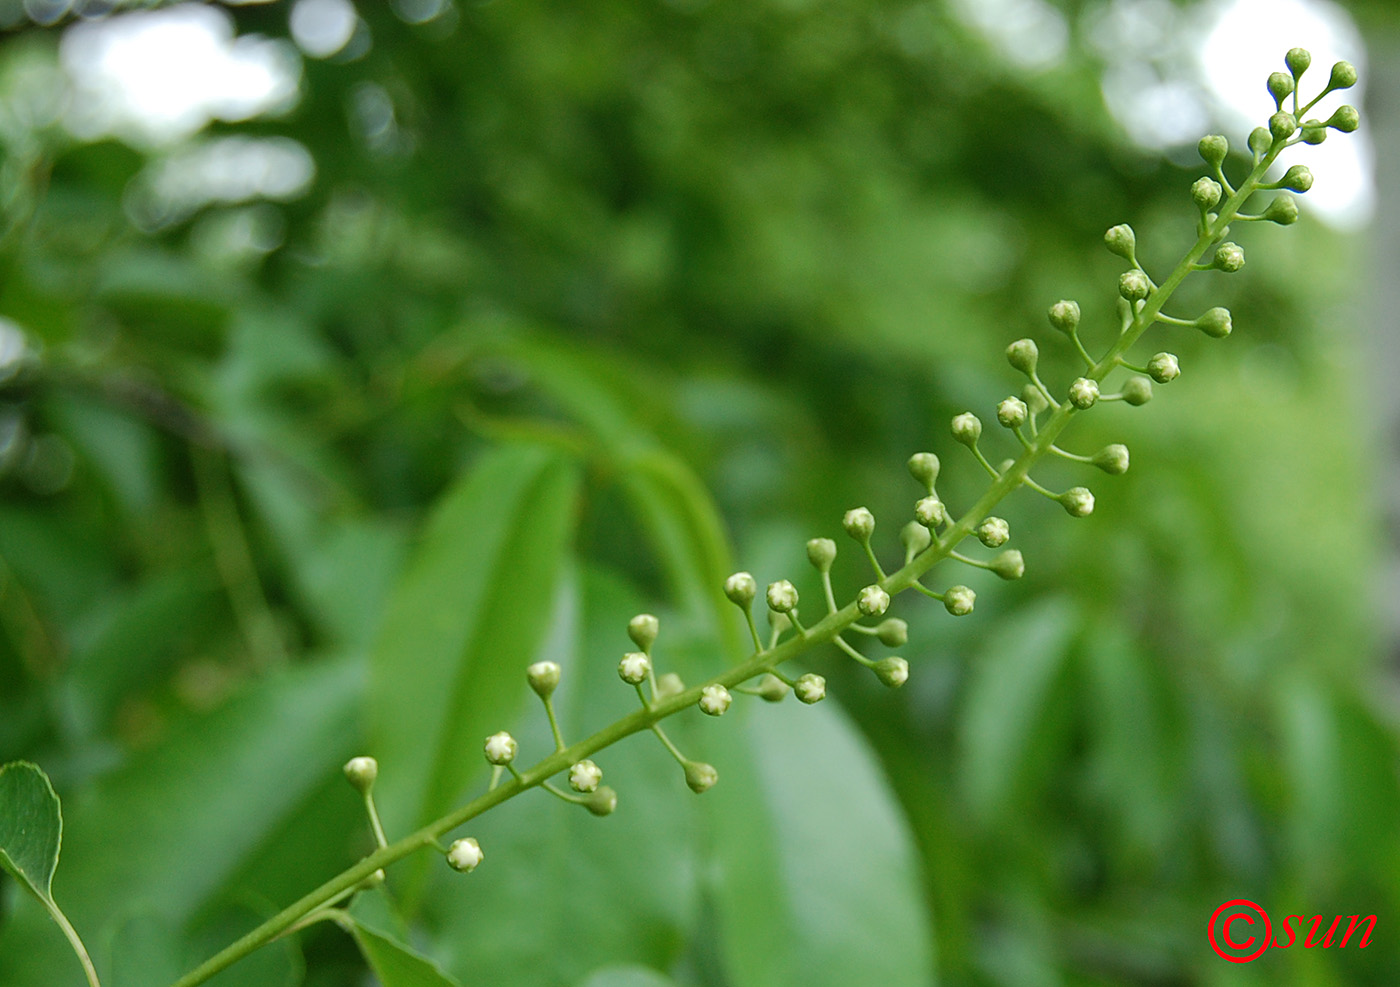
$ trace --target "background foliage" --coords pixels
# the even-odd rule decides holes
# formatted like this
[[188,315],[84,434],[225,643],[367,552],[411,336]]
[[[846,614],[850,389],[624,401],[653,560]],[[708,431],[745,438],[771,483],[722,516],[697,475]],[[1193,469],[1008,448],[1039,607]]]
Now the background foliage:
[[[1186,245],[1191,158],[1141,151],[1105,108],[1091,25],[1104,8],[1062,0],[1070,47],[1061,62],[1026,70],[941,3],[494,3],[434,7],[361,3],[359,35],[342,56],[301,62],[300,99],[283,114],[212,126],[174,147],[73,136],[61,124],[60,24],[40,28],[9,7],[0,56],[0,139],[5,143],[0,312],[14,324],[0,382],[0,757],[40,761],[64,798],[67,837],[54,891],[118,984],[156,982],[351,862],[370,837],[338,765],[362,750],[380,757],[385,820],[394,832],[437,815],[483,778],[478,738],[507,726],[531,756],[549,748],[520,673],[538,655],[566,664],[565,730],[582,736],[630,706],[612,671],[632,612],[662,614],[661,662],[694,679],[742,647],[718,581],[737,565],[814,590],[801,548],[862,502],[876,513],[887,554],[917,492],[900,465],[917,448],[945,453],[947,500],[968,504],[983,480],[944,440],[951,413],[986,409],[1008,388],[1004,344],[1041,327],[1050,300],[1079,297],[1092,333],[1108,329],[1114,261],[1098,245],[1107,225],[1133,221],[1150,268]],[[1250,267],[1207,288],[1239,329],[1226,345],[1174,338],[1186,373],[1145,410],[1111,407],[1085,421],[1079,444],[1129,443],[1134,471],[1096,484],[1100,509],[1084,523],[1028,496],[1005,508],[1030,565],[1010,588],[976,580],[978,613],[963,622],[903,599],[913,676],[898,694],[826,654],[813,657],[840,706],[737,708],[721,722],[676,724],[686,750],[719,766],[721,784],[696,800],[661,750],[631,741],[602,760],[622,807],[606,821],[530,796],[472,826],[489,859],[470,879],[423,859],[389,878],[410,938],[465,984],[1374,984],[1400,970],[1395,713],[1371,608],[1378,516],[1367,427],[1355,424],[1362,353],[1355,281],[1366,237],[1339,235],[1306,216],[1297,229],[1242,232]],[[180,152],[226,137],[295,139],[316,177],[298,196],[162,198],[159,172]],[[1286,952],[1228,969],[1202,935],[1214,906],[1241,895],[1276,911],[1380,916],[1374,947]],[[364,983],[353,939],[324,926],[228,972],[219,984]],[[12,885],[0,887],[0,983],[78,982],[59,935]],[[239,35],[288,36],[287,5],[227,7]],[[1375,32],[1394,28],[1393,10],[1353,5]],[[1064,378],[1070,354],[1046,341],[1051,376]],[[848,550],[838,588],[864,581]]]

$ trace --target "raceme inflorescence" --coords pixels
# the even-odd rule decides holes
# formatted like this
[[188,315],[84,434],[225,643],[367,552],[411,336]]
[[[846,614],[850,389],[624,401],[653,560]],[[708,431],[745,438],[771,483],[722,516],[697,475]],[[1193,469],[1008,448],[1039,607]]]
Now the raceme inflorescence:
[[[900,688],[912,672],[903,656],[869,657],[858,641],[898,649],[908,641],[906,622],[886,614],[894,596],[909,590],[931,597],[957,618],[973,613],[977,594],[952,578],[925,584],[942,562],[984,569],[1007,581],[1021,578],[1027,565],[1020,549],[1008,547],[1011,526],[992,512],[1009,493],[1023,486],[1056,502],[1073,518],[1093,513],[1096,495],[1086,485],[1055,491],[1037,481],[1032,472],[1048,457],[1057,457],[1120,476],[1130,467],[1128,447],[1114,442],[1092,453],[1074,453],[1056,444],[1076,417],[1107,401],[1141,406],[1182,373],[1178,356],[1162,350],[1135,364],[1129,354],[1154,324],[1195,329],[1214,339],[1231,334],[1231,312],[1216,306],[1196,315],[1168,314],[1166,306],[1187,276],[1200,271],[1239,272],[1246,253],[1228,237],[1235,222],[1293,224],[1299,216],[1294,194],[1307,193],[1314,180],[1308,168],[1296,164],[1273,182],[1265,178],[1283,150],[1321,143],[1331,130],[1349,133],[1359,125],[1357,110],[1343,105],[1323,121],[1307,115],[1324,95],[1356,84],[1354,67],[1338,61],[1320,92],[1304,103],[1298,87],[1312,57],[1296,47],[1266,82],[1277,111],[1248,137],[1251,168],[1233,184],[1225,172],[1230,148],[1225,136],[1206,136],[1197,145],[1208,172],[1190,186],[1189,195],[1197,214],[1195,241],[1171,270],[1155,279],[1138,259],[1136,235],[1128,224],[1115,225],[1105,233],[1104,246],[1127,264],[1117,281],[1118,335],[1104,352],[1094,356],[1080,336],[1081,307],[1071,299],[1051,304],[1047,320],[1083,363],[1083,372],[1057,391],[1040,376],[1037,341],[1024,337],[1008,345],[1005,358],[1025,383],[995,405],[995,424],[1006,431],[1013,456],[994,463],[982,418],[969,410],[951,419],[951,436],[990,477],[985,493],[959,513],[938,494],[942,460],[933,452],[915,452],[906,464],[921,492],[899,532],[904,564],[887,573],[877,559],[877,518],[863,506],[846,511],[841,525],[871,573],[870,582],[842,606],[835,597],[831,574],[840,551],[834,539],[814,538],[805,546],[819,586],[816,594],[785,578],[762,587],[749,572],[737,572],[724,581],[723,594],[742,612],[753,648],[746,660],[692,686],[663,668],[656,648],[662,627],[655,615],[639,614],[626,627],[632,646],[617,659],[617,678],[636,692],[637,709],[590,736],[570,743],[562,733],[552,698],[563,674],[559,665],[543,660],[526,668],[527,684],[539,699],[552,734],[554,750],[525,770],[516,765],[522,747],[507,731],[485,737],[482,753],[491,770],[485,792],[415,833],[390,842],[380,823],[372,792],[379,768],[372,757],[355,757],[344,772],[363,799],[377,849],[181,978],[174,987],[193,987],[279,935],[322,919],[342,921],[342,904],[359,890],[384,881],[384,868],[421,849],[434,848],[460,873],[482,866],[488,849],[468,834],[443,845],[443,838],[470,820],[529,789],[540,788],[599,817],[615,812],[620,800],[595,757],[628,735],[649,731],[679,764],[686,786],[702,794],[720,781],[719,769],[682,751],[663,728],[663,720],[690,709],[721,718],[742,695],[778,703],[790,692],[805,705],[826,699],[826,679],[812,671],[792,678],[783,669],[793,659],[827,644],[872,672],[883,685]],[[1242,211],[1259,192],[1273,193],[1258,213]],[[767,609],[768,634],[761,634],[754,607]]]

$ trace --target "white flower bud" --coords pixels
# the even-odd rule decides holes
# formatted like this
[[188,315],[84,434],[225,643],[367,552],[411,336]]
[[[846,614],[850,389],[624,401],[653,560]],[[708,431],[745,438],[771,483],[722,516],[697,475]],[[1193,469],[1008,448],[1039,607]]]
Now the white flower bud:
[[932,536],[927,528],[917,521],[912,521],[903,526],[900,534],[901,542],[909,556],[918,555],[932,544]]
[[875,520],[872,513],[864,507],[859,507],[845,512],[842,523],[844,529],[851,538],[863,543],[869,540],[875,527]]
[[659,621],[656,616],[649,614],[639,614],[630,620],[628,626],[628,634],[638,648],[645,652],[649,652],[659,634]]
[[1022,373],[1029,374],[1035,371],[1038,360],[1038,348],[1033,339],[1024,338],[1015,341],[1006,348],[1006,356],[1009,363],[1013,368]]
[[1153,380],[1161,384],[1165,384],[1175,380],[1180,374],[1179,359],[1172,353],[1162,352],[1154,355],[1148,362],[1146,369]]
[[1048,312],[1049,321],[1054,328],[1067,334],[1076,330],[1081,318],[1081,311],[1077,302],[1070,300],[1061,300],[1052,305]]
[[518,753],[518,742],[507,732],[502,731],[489,736],[484,741],[484,752],[486,760],[493,765],[506,765],[512,762]]
[[591,814],[601,817],[610,815],[616,810],[618,798],[615,790],[609,786],[601,786],[595,791],[591,793],[583,800],[583,804]]
[[1198,207],[1203,210],[1213,209],[1219,202],[1223,193],[1223,187],[1210,177],[1200,177],[1191,187],[1191,196]]
[[650,658],[643,652],[630,652],[623,656],[618,667],[618,676],[626,683],[632,685],[638,685],[646,680],[652,669]]
[[900,647],[907,643],[908,637],[908,625],[904,620],[897,618],[888,618],[876,626],[876,635],[878,640],[887,647]]
[[1025,568],[1022,553],[1015,549],[1009,549],[1000,553],[992,559],[989,565],[992,572],[1004,580],[1013,580],[1020,579],[1024,574]]
[[553,661],[541,661],[530,665],[527,669],[527,679],[532,690],[543,699],[549,698],[557,687],[561,677],[561,667]]
[[1224,242],[1217,249],[1212,264],[1215,269],[1228,273],[1234,273],[1242,269],[1245,264],[1245,255],[1243,249],[1233,242]]
[[944,602],[945,608],[952,616],[965,616],[973,611],[976,598],[975,592],[968,587],[961,585],[955,585],[944,592]]
[[766,598],[769,609],[779,613],[786,614],[795,609],[799,601],[797,590],[789,580],[779,580],[769,585],[766,592]]
[[912,455],[907,462],[907,468],[913,478],[924,486],[927,490],[932,491],[937,481],[940,470],[940,462],[936,454],[929,452],[920,452]]
[[689,788],[698,795],[707,791],[716,784],[718,777],[717,770],[709,763],[687,761],[684,765],[685,780]]
[[997,421],[1003,426],[1009,428],[1016,428],[1026,423],[1028,416],[1028,409],[1024,402],[1015,397],[1007,397],[997,405]]
[[1128,404],[1134,406],[1140,406],[1149,402],[1152,397],[1152,383],[1147,377],[1139,376],[1132,376],[1122,386],[1121,393],[1124,401]]
[[756,689],[758,696],[768,702],[780,702],[785,698],[788,692],[788,685],[772,673],[767,673],[760,679]]
[[1146,275],[1140,270],[1133,269],[1123,273],[1119,280],[1119,292],[1122,297],[1132,303],[1143,300],[1151,293],[1151,285]]
[[1081,486],[1071,488],[1057,498],[1061,504],[1072,517],[1084,517],[1090,515],[1094,508],[1094,496],[1087,488]]
[[727,711],[732,702],[732,694],[722,685],[715,684],[703,687],[701,696],[698,701],[698,705],[702,712],[708,715],[718,717]]
[[724,585],[724,593],[730,601],[744,608],[748,608],[757,594],[757,585],[753,576],[747,572],[737,572],[727,578]]
[[864,616],[879,616],[886,612],[890,604],[890,598],[888,593],[878,585],[871,585],[862,589],[857,596],[857,608]]
[[965,412],[954,417],[951,423],[952,436],[956,441],[969,447],[974,446],[979,439],[982,431],[982,423],[977,416],[969,412]]
[[825,538],[815,538],[808,541],[806,546],[808,558],[813,566],[823,573],[829,572],[837,555],[837,546],[833,540]]
[[881,660],[872,667],[872,671],[883,684],[891,688],[897,688],[903,685],[908,679],[909,669],[907,661],[903,657],[892,656]]
[[824,699],[826,695],[826,681],[823,676],[812,673],[806,673],[796,680],[794,686],[794,693],[799,700],[805,704],[814,704]]
[[679,675],[675,673],[666,673],[657,678],[656,685],[656,700],[662,701],[685,691],[685,684]]
[[468,837],[454,841],[450,846],[446,856],[448,864],[454,869],[460,872],[468,873],[474,870],[484,860],[484,854],[476,839]]
[[1097,401],[1100,395],[1099,383],[1091,378],[1079,377],[1071,383],[1068,393],[1070,402],[1076,409],[1085,410],[1093,406]]
[[603,777],[602,769],[592,761],[586,759],[576,763],[571,767],[569,775],[569,784],[577,793],[591,793],[596,791]]
[[1213,307],[1195,321],[1195,326],[1207,335],[1213,338],[1223,338],[1231,334],[1232,328],[1232,320],[1230,311],[1223,307]]
[[1113,475],[1121,475],[1129,469],[1129,449],[1124,445],[1115,443],[1107,446],[1102,449],[1092,457],[1092,463],[1106,473]]
[[939,526],[946,522],[948,517],[945,505],[935,496],[931,496],[920,499],[915,505],[914,514],[919,524],[927,529]]
[[976,535],[983,545],[990,548],[997,548],[1009,541],[1010,531],[1008,522],[999,517],[989,516],[980,523],[975,530]]
[[378,767],[376,759],[366,756],[359,756],[351,759],[344,765],[343,770],[346,778],[355,789],[362,794],[368,794],[372,788],[377,777]]

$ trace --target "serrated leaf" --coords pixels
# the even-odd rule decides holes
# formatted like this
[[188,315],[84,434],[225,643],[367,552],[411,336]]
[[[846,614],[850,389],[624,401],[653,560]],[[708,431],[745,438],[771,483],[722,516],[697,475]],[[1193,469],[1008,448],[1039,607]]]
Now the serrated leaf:
[[11,762],[0,769],[0,866],[40,900],[52,906],[51,885],[60,850],[62,827],[60,803],[47,776],[38,766],[28,762]]
[[445,973],[431,960],[407,946],[372,929],[351,918],[349,922],[351,933],[362,954],[384,987],[460,987],[459,983]]
[[574,521],[579,471],[572,459],[538,446],[510,446],[487,453],[439,503],[402,580],[392,596],[371,662],[369,709],[373,752],[380,762],[378,797],[386,825],[392,832],[416,828],[446,811],[485,761],[466,752],[479,751],[481,738],[511,720],[526,694],[524,670],[540,645],[554,598],[553,588]]

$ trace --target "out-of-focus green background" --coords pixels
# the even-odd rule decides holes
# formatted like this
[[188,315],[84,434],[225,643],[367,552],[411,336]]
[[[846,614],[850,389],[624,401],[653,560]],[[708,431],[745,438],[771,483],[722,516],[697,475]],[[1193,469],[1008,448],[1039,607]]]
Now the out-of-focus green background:
[[[564,728],[576,738],[632,708],[614,673],[631,613],[662,615],[658,663],[695,681],[736,658],[743,638],[716,587],[736,567],[819,594],[801,546],[812,535],[839,539],[838,593],[869,580],[838,522],[847,507],[869,506],[887,563],[918,491],[902,464],[918,448],[944,456],[943,497],[960,510],[986,478],[947,438],[948,417],[1019,389],[1001,355],[1011,338],[1039,335],[1045,376],[1062,387],[1075,363],[1042,314],[1059,297],[1080,299],[1090,347],[1107,345],[1118,264],[1099,244],[1107,225],[1132,221],[1149,271],[1163,272],[1190,239],[1196,132],[1224,127],[1238,147],[1248,131],[1210,95],[1194,56],[1224,4],[642,0],[157,5],[0,2],[0,671],[0,758],[40,762],[64,798],[66,834],[55,890],[115,985],[158,983],[357,858],[370,836],[338,766],[353,753],[378,755],[385,822],[400,835],[482,787],[481,736],[509,727],[530,761],[550,748],[520,671],[539,656],[565,664]],[[1240,275],[1198,275],[1174,309],[1230,305],[1237,331],[1224,344],[1172,329],[1150,344],[1179,353],[1185,373],[1141,410],[1113,404],[1081,419],[1070,445],[1130,444],[1128,476],[1090,478],[1099,508],[1082,522],[1029,493],[1003,506],[1029,567],[1019,584],[945,566],[933,579],[977,588],[977,613],[955,621],[930,601],[900,598],[912,678],[893,693],[834,652],[810,656],[835,700],[814,708],[740,701],[722,721],[680,716],[673,729],[688,754],[718,766],[720,785],[696,799],[659,746],[637,737],[598,757],[622,802],[604,821],[535,793],[471,825],[488,859],[470,878],[423,859],[390,873],[404,934],[466,985],[795,985],[1388,984],[1400,982],[1400,845],[1396,689],[1383,610],[1387,433],[1374,276],[1385,236],[1328,226],[1306,210],[1298,226],[1237,229],[1250,261]],[[1379,916],[1370,948],[1274,950],[1248,966],[1225,963],[1207,945],[1207,917],[1231,897],[1284,913]],[[230,971],[221,984],[367,984],[352,940],[325,924]],[[0,984],[53,986],[80,980],[56,930],[9,884],[0,885]],[[1392,146],[1397,8],[1378,0],[1329,7],[1366,34],[1378,126],[1351,139]],[[1212,47],[1206,71],[1224,75],[1262,33],[1288,37],[1245,95],[1267,117],[1263,77],[1301,37],[1265,29],[1305,8],[1262,5],[1234,46]],[[130,40],[140,17],[184,18],[206,41]],[[199,70],[222,59],[243,75],[199,104]],[[1041,478],[1056,487],[1086,480],[1064,464]]]

